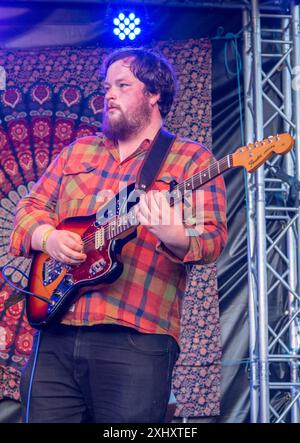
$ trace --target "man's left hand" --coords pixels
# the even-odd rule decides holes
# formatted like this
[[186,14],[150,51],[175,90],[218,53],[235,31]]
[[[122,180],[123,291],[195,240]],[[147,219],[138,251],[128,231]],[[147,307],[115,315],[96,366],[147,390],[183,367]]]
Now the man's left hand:
[[182,205],[178,204],[171,207],[164,192],[154,190],[141,194],[139,203],[135,207],[135,214],[140,224],[144,226],[160,240],[169,249],[179,258],[183,258],[186,253],[189,246],[189,238],[186,233],[182,218]]

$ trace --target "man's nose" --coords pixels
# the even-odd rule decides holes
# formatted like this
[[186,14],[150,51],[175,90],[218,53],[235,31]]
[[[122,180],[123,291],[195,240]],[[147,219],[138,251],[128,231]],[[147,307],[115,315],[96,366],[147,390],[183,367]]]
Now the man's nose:
[[112,99],[116,99],[116,89],[112,87],[110,87],[110,88],[106,90],[105,97],[106,100],[108,101]]

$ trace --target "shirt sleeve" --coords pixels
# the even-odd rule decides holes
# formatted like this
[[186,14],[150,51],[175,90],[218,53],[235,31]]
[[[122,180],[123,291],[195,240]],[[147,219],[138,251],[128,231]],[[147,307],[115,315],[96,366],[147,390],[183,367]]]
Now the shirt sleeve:
[[67,149],[66,147],[54,160],[49,166],[43,175],[33,187],[29,194],[19,201],[16,208],[13,229],[10,239],[9,251],[12,255],[30,257],[31,253],[31,238],[34,231],[37,227],[43,224],[49,224],[56,228],[58,221],[57,216],[55,211],[57,198],[58,196],[62,173],[66,161]]
[[[226,243],[227,237],[226,206],[226,194],[224,181],[222,176],[218,176],[204,185],[200,188],[192,193],[192,201],[190,198],[192,209],[190,214],[188,209],[187,214],[183,213],[183,223],[186,228],[186,232],[190,240],[188,249],[184,257],[181,259],[171,252],[163,243],[159,241],[156,246],[156,251],[166,256],[172,261],[176,263],[187,264],[206,264],[216,261],[220,255]],[[208,150],[200,145],[198,151],[188,163],[185,168],[184,179],[190,178],[195,174],[206,168],[214,158]],[[183,211],[187,207],[183,205]]]

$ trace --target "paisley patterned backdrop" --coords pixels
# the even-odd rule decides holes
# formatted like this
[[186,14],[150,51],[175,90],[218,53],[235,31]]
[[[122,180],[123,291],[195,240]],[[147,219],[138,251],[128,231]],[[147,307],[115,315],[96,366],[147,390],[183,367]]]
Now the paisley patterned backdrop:
[[[0,93],[0,266],[11,263],[22,272],[12,271],[7,273],[15,284],[25,288],[31,260],[24,258],[15,258],[6,253],[12,227],[14,210],[17,203],[29,190],[58,152],[77,137],[93,134],[100,130],[103,98],[98,71],[108,49],[94,48],[71,48],[25,50],[0,50],[0,65],[6,70],[6,89]],[[186,417],[219,414],[220,366],[220,337],[218,303],[216,280],[216,268],[213,264],[205,267],[197,266],[192,267],[183,309],[181,345],[182,352],[174,374],[173,387],[178,403],[176,415]],[[176,102],[165,123],[168,129],[183,136],[211,145],[211,105],[210,101],[211,81],[211,46],[207,39],[173,42],[160,42],[156,46],[176,68],[180,86]],[[34,331],[27,323],[22,300],[6,309],[5,302],[13,297],[19,297],[19,293],[6,284],[0,276],[0,399],[5,397],[19,400],[19,386],[20,374],[31,350]]]

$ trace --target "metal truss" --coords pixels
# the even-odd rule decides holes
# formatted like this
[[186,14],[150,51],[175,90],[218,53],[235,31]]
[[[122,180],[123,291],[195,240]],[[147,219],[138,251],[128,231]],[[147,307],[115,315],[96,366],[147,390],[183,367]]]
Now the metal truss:
[[[223,9],[232,8],[243,8],[247,7],[251,8],[251,0],[216,0],[214,1],[196,0],[135,0],[130,0],[130,3],[135,4],[143,3],[144,4],[153,5],[155,4],[170,7],[180,7],[203,8],[212,8],[214,9],[219,8]],[[265,9],[281,11],[286,10],[289,6],[291,0],[260,0],[260,7]],[[116,4],[120,0],[115,0]]]
[[[270,13],[262,13],[258,0],[252,0],[251,9],[245,8],[243,12],[244,38],[244,52],[245,124],[247,143],[264,138],[276,132],[289,132],[293,134],[296,142],[292,152],[283,157],[275,156],[253,175],[246,176],[248,223],[249,316],[250,336],[250,376],[251,422],[300,422],[300,376],[299,372],[300,354],[300,292],[299,288],[300,268],[300,223],[299,192],[293,184],[294,179],[300,180],[300,78],[300,49],[299,6],[291,1],[290,14]],[[287,175],[284,181],[273,175],[277,167]]]
[[[62,0],[38,0],[2,0],[3,5],[14,5],[18,4],[35,3],[52,4],[59,3],[86,4],[90,3],[91,4],[95,3],[99,4],[116,5],[122,5],[126,4],[126,6],[135,5],[153,6],[157,5],[167,7],[176,7],[199,8],[228,9],[239,9],[247,7],[251,8],[251,0],[217,0],[213,1],[197,0],[118,0]],[[288,7],[291,0],[260,0],[260,6],[266,10],[278,11],[285,11]]]

